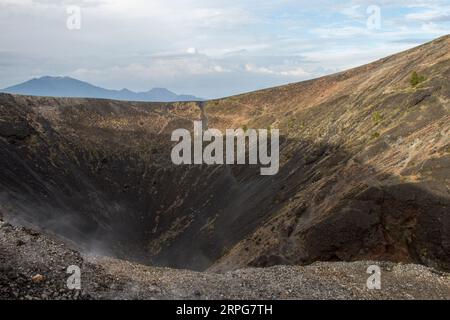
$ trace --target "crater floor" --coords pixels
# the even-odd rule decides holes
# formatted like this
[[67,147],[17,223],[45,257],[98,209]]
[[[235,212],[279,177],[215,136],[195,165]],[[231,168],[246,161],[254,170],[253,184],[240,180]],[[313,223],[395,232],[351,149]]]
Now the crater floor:
[[[200,272],[151,267],[117,259],[82,255],[78,252],[70,249],[64,244],[29,229],[0,222],[0,299],[25,299],[29,300],[56,299],[450,299],[450,274],[419,265],[364,261],[349,263],[342,262],[326,263],[315,263],[309,266],[279,266],[268,268],[249,268],[224,273]],[[67,290],[66,281],[69,276],[65,271],[69,265],[78,265],[81,269],[81,291]],[[375,264],[381,267],[381,290],[369,290],[366,286],[368,266]],[[36,282],[31,279],[37,275],[42,275],[42,282]]]

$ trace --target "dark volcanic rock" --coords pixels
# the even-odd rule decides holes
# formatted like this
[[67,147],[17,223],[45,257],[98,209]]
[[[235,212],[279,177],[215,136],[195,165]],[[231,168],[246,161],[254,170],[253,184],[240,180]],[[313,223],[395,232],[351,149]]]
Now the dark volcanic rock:
[[[449,235],[449,100],[450,38],[446,37],[420,47],[365,66],[323,78],[205,103],[139,103],[89,99],[39,98],[0,94],[0,169],[0,210],[9,222],[39,229],[65,239],[70,245],[87,252],[109,255],[148,264],[181,268],[223,270],[249,266],[269,266],[277,264],[306,264],[320,260],[346,260],[375,259],[422,263],[445,268],[450,268]],[[172,130],[182,127],[192,130],[192,121],[204,119],[211,128],[279,128],[282,136],[280,149],[281,163],[280,172],[274,176],[259,176],[259,166],[174,166],[170,159]],[[409,79],[413,71],[423,74],[428,79],[415,89],[410,86]]]

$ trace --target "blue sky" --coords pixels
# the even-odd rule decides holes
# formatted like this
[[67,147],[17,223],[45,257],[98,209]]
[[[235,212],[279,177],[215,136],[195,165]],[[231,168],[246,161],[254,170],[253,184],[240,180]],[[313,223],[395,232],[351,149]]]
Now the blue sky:
[[[446,34],[450,33],[450,1],[358,0],[337,1],[323,0],[308,1],[224,0],[84,0],[74,1],[52,0],[0,0],[0,88],[44,75],[61,75],[70,76],[112,89],[148,90],[153,87],[165,87],[178,93],[186,93],[209,98],[224,96],[314,78],[360,65],[415,46]],[[66,11],[71,5],[80,8],[80,29],[70,30],[66,21],[73,16]]]

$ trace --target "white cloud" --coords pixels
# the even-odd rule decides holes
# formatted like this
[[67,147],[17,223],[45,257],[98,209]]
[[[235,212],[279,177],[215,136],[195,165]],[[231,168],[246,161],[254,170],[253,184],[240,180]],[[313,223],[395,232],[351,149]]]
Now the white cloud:
[[245,65],[245,70],[249,72],[260,74],[265,74],[282,76],[293,77],[301,77],[306,78],[311,76],[311,74],[300,67],[281,65],[283,66],[267,67],[262,67],[249,63]]
[[[314,1],[296,0],[271,1],[267,0],[126,0],[0,0],[0,88],[34,76],[50,74],[71,75],[97,84],[115,88],[127,87],[134,90],[146,90],[153,86],[169,86],[175,90],[207,97],[232,94],[309,78],[369,62],[449,32],[449,22],[445,19],[450,11],[448,0],[421,1],[417,0],[350,0],[343,1],[319,0]],[[66,29],[67,14],[64,7],[70,4],[82,6],[82,28],[74,33]],[[371,31],[366,28],[367,7],[373,3],[382,7],[382,30]]]
[[344,26],[339,26],[341,27],[327,28],[319,28],[311,30],[311,33],[318,35],[319,37],[326,38],[347,37],[351,37],[364,35],[368,35],[372,33],[370,30],[364,27]]
[[431,10],[433,11],[429,11],[414,13],[407,14],[406,17],[407,19],[420,21],[429,22],[450,21],[450,11],[443,10]]
[[339,10],[340,13],[350,18],[359,20],[360,19],[366,18],[366,16],[364,13],[365,10],[363,10],[361,5],[352,5],[354,6],[346,7],[345,7]]
[[436,23],[432,22],[426,22],[428,23],[423,23],[421,29],[424,32],[428,34],[433,34],[437,36],[442,35],[443,35],[449,32],[449,29],[445,29],[438,26]]
[[369,62],[374,61],[380,58],[411,48],[413,44],[405,43],[393,43],[391,44],[383,44],[375,46],[366,45],[357,47],[356,46],[349,48],[344,47],[337,50],[335,49],[327,49],[314,51],[303,54],[304,58],[326,69],[334,69],[338,71],[344,70],[362,65]]
[[198,50],[194,47],[191,47],[189,48],[185,51],[189,54],[198,54]]
[[128,65],[108,67],[101,69],[94,69],[80,68],[72,72],[71,75],[77,77],[82,77],[88,80],[93,80],[99,76],[107,78],[131,78],[153,83],[157,83],[157,81],[166,81],[170,79],[182,78],[192,76],[205,75],[215,73],[229,72],[230,70],[225,67],[220,65],[218,62],[203,55],[195,55],[189,54],[187,55],[171,56],[152,58],[145,62],[126,64]]

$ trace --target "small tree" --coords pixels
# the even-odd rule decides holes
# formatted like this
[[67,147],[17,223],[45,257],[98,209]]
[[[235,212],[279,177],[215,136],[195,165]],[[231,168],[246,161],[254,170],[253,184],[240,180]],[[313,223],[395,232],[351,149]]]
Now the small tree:
[[419,75],[415,70],[412,75],[410,80],[410,84],[414,87],[415,87],[422,82],[426,80],[425,76]]

